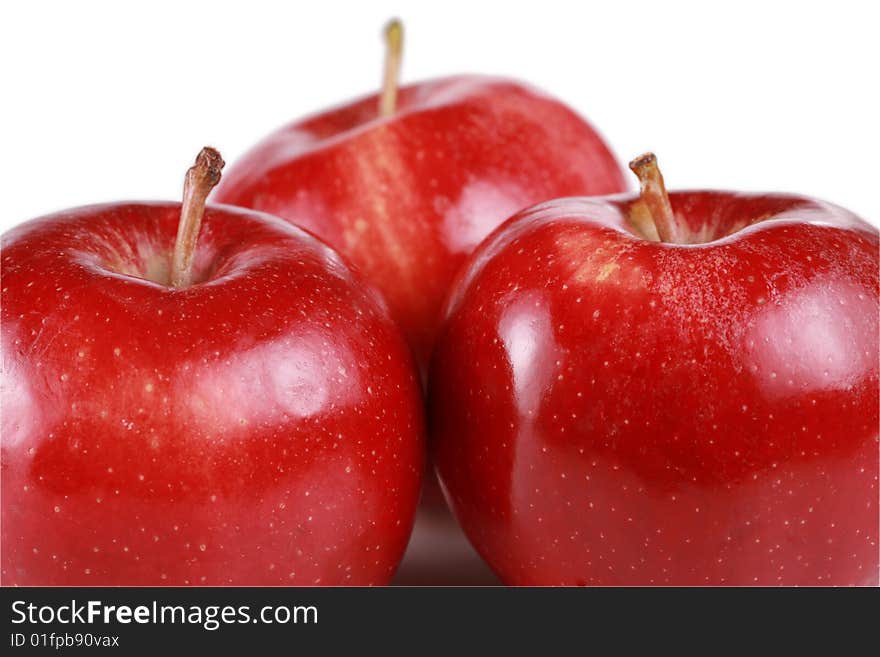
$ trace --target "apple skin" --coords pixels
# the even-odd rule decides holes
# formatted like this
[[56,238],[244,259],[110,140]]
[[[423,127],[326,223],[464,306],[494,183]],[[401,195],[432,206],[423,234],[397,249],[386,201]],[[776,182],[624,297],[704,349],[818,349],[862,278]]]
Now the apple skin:
[[179,203],[137,203],[84,207],[30,222],[4,235],[2,262],[2,579],[4,585],[218,585],[383,584],[390,580],[407,544],[417,504],[425,456],[421,385],[409,351],[378,293],[365,286],[327,245],[283,221],[252,211],[216,206],[206,210],[196,257],[197,285],[179,289],[153,282],[166,280],[180,212]]
[[471,542],[505,583],[519,585],[857,585],[878,583],[878,232],[842,208],[801,197],[710,192],[671,193],[672,207],[696,244],[678,245],[650,241],[627,226],[634,196],[555,200],[522,212],[487,239],[452,285],[431,370],[429,394],[432,452],[447,498]]
[[306,228],[335,248],[380,289],[409,341],[424,373],[434,343],[442,300],[457,269],[480,241],[514,212],[535,203],[560,196],[610,194],[628,189],[618,163],[594,129],[565,105],[527,86],[510,80],[479,76],[458,76],[402,87],[399,92],[397,113],[387,118],[379,117],[377,94],[283,127],[262,141],[227,171],[213,196],[216,201],[269,212]]

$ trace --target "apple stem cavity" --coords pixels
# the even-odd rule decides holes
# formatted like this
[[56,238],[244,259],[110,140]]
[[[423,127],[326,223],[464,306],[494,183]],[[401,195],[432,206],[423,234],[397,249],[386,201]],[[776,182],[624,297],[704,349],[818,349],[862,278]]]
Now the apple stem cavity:
[[204,213],[207,196],[220,180],[222,168],[225,164],[219,152],[211,147],[205,147],[199,152],[194,165],[186,172],[181,213],[172,261],[171,282],[173,287],[182,288],[192,284],[192,272],[197,241]]
[[660,241],[670,243],[685,243],[679,223],[673,211],[665,185],[663,177],[658,165],[656,156],[650,152],[637,157],[628,164],[640,181],[640,198],[639,202],[647,212],[657,231]]
[[403,38],[403,25],[399,19],[395,18],[387,23],[383,31],[383,35],[386,47],[384,74],[382,88],[379,100],[379,113],[381,117],[387,117],[393,115],[396,110],[399,81],[402,60]]

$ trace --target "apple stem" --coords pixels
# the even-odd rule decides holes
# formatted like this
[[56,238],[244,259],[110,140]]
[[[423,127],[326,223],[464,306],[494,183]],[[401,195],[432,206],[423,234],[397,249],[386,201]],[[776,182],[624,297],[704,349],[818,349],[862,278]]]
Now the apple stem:
[[219,152],[211,147],[205,147],[199,152],[194,165],[186,172],[180,218],[172,261],[171,282],[172,286],[180,288],[190,286],[192,279],[192,271],[197,241],[204,213],[207,196],[219,181],[224,162]]
[[383,31],[386,50],[383,82],[379,102],[379,110],[380,116],[385,117],[392,115],[396,110],[399,81],[402,60],[403,38],[403,25],[399,19],[395,18],[387,23]]
[[672,208],[661,171],[658,165],[656,156],[650,152],[637,157],[629,163],[629,167],[640,180],[640,203],[646,208],[662,242],[675,243],[683,243],[680,227]]

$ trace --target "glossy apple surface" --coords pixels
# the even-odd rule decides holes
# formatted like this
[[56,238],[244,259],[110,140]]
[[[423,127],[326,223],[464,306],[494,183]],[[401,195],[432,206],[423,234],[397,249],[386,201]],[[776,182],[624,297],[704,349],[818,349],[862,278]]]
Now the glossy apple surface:
[[368,290],[327,245],[278,219],[234,208],[208,207],[196,254],[194,286],[176,289],[166,284],[181,204],[109,204],[77,209],[27,223],[4,236],[2,260],[2,580],[4,585],[188,585],[382,584],[390,579],[407,543],[416,508],[424,460],[423,421],[417,373],[405,343],[377,293]]
[[382,291],[424,369],[433,344],[442,298],[455,272],[474,247],[499,224],[517,210],[557,196],[607,194],[625,190],[621,169],[598,134],[566,106],[522,84],[498,78],[463,76],[432,81],[400,88],[395,114],[380,118],[376,94],[287,126],[266,138],[232,167],[214,193],[214,200],[273,213],[313,232],[335,248]]
[[670,195],[687,244],[662,243],[633,227],[634,198],[561,199],[524,211],[488,239],[459,276],[447,303],[447,319],[434,355],[429,392],[434,457],[451,505],[473,544],[506,583],[586,585],[811,585],[878,584],[878,232],[842,208],[794,196],[685,192]]

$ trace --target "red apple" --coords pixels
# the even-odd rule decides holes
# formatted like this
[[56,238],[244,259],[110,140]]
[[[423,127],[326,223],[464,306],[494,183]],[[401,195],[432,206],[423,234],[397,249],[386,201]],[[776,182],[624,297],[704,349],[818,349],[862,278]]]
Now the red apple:
[[333,250],[302,231],[268,215],[227,207],[204,207],[204,200],[222,165],[216,153],[205,150],[189,175],[183,203],[121,203],[81,208],[31,221],[2,236],[2,579],[4,585],[201,585],[376,584],[387,583],[401,559],[415,515],[424,457],[420,384],[406,344],[377,294],[364,286]]
[[803,197],[711,191],[666,194],[652,155],[632,163],[643,181],[643,196],[553,200],[517,214],[482,245],[452,287],[432,366],[429,393],[434,457],[451,505],[474,546],[507,584],[670,585],[878,584],[878,232],[841,207]]
[[562,103],[520,83],[500,78],[461,76],[429,81],[396,89],[400,49],[400,25],[392,22],[389,37],[389,56],[383,92],[287,125],[263,140],[231,169],[213,196],[217,201],[270,212],[310,230],[334,247],[382,291],[424,369],[429,359],[444,294],[457,268],[486,235],[516,210],[555,196],[622,192],[626,186],[618,163],[593,128]]

